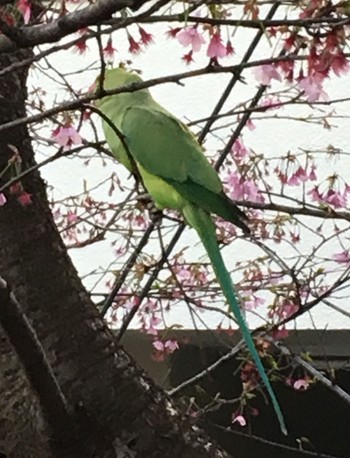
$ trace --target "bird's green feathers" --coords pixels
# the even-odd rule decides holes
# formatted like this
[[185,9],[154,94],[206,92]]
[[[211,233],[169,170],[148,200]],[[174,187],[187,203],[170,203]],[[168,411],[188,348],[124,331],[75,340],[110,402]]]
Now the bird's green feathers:
[[242,333],[244,339],[256,365],[258,371],[267,389],[280,424],[282,430],[286,435],[286,428],[281,410],[275,395],[265,371],[258,353],[256,349],[252,338],[239,306],[229,273],[226,268],[216,239],[215,226],[209,214],[201,208],[188,204],[183,209],[183,214],[190,225],[195,228],[207,252],[216,275],[219,281],[223,292],[229,304],[230,308],[236,319]]
[[236,319],[262,379],[268,391],[281,426],[282,431],[286,432],[282,413],[260,359],[249,330],[241,313],[231,279],[223,261],[215,233],[215,226],[210,215],[212,213],[219,216],[241,228],[246,233],[250,233],[246,223],[246,215],[223,193],[221,181],[205,156],[201,147],[191,132],[177,119],[157,103],[152,97],[148,89],[133,90],[132,84],[143,81],[139,76],[122,68],[117,68],[110,70],[106,70],[103,83],[103,89],[108,90],[124,87],[130,89],[125,92],[105,97],[95,102],[96,107],[112,122],[123,137],[123,141],[104,119],[103,127],[107,143],[116,159],[131,171],[137,166],[137,172],[155,203],[160,209],[167,208],[175,209],[181,212],[189,225],[196,230],[207,252],[223,292]]

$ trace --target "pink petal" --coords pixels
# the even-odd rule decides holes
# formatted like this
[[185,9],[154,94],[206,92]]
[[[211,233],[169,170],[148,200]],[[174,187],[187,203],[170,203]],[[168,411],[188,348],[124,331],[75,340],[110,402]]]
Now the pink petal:
[[157,340],[152,343],[152,344],[155,349],[159,351],[164,351],[164,343],[162,341],[158,340]]
[[187,46],[191,45],[192,47],[192,51],[195,52],[199,51],[201,47],[205,42],[205,40],[203,36],[199,33],[197,28],[195,27],[187,27],[177,32],[176,37],[180,44],[186,47]]
[[5,205],[7,201],[6,196],[2,193],[0,193],[0,206],[1,206]]
[[266,65],[261,65],[255,68],[254,68],[253,72],[257,80],[260,84],[268,86],[271,82],[274,79],[280,81],[281,81],[281,77],[277,70],[275,66],[271,64],[264,64]]
[[236,423],[235,422],[239,423],[242,427],[246,426],[247,423],[246,420],[243,415],[238,415],[233,419],[232,423]]
[[333,258],[336,262],[341,263],[350,263],[350,258],[349,251],[343,251],[338,253],[337,253],[333,255]]
[[212,37],[207,50],[207,56],[213,58],[221,58],[226,56],[227,52],[227,48],[223,45],[220,33],[214,33]]
[[178,342],[175,340],[167,340],[164,345],[167,350],[171,353],[178,349],[179,349]]
[[299,379],[294,382],[293,387],[296,390],[307,390],[305,389],[309,388],[309,382],[307,380],[303,379]]

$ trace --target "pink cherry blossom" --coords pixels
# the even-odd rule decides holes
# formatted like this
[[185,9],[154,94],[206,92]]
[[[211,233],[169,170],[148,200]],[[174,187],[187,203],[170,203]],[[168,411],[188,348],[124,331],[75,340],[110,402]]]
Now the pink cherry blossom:
[[240,177],[236,172],[232,172],[228,177],[225,182],[229,185],[229,193],[230,197],[234,200],[247,200],[255,202],[264,202],[264,198],[254,180],[250,179],[246,177]]
[[150,45],[154,40],[153,37],[153,35],[149,33],[143,28],[139,26],[139,31],[141,38],[141,42],[146,46]]
[[112,38],[113,37],[109,37],[107,44],[103,49],[103,53],[106,58],[110,60],[112,60],[114,59],[114,55],[116,51],[116,48],[113,47]]
[[261,102],[259,106],[261,107],[265,107],[272,110],[275,109],[279,109],[282,104],[282,103],[278,97],[276,96],[268,96],[270,97],[265,97]]
[[226,180],[226,182],[229,186],[229,190],[230,196],[232,199],[239,200],[244,200],[245,195],[244,194],[244,183],[236,172],[234,172],[230,174]]
[[226,56],[233,55],[235,53],[235,49],[234,49],[230,40],[228,40],[226,44]]
[[179,349],[178,343],[175,339],[170,339],[164,342],[162,340],[158,339],[151,344],[155,348],[156,352],[153,356],[154,359],[158,361],[163,361],[167,355],[168,355]]
[[289,51],[295,46],[296,38],[296,33],[291,33],[284,41],[284,49],[288,51]]
[[328,100],[328,96],[324,90],[323,87],[324,76],[319,73],[314,74],[301,79],[299,83],[299,88],[303,91],[307,101],[311,103],[320,100]]
[[279,167],[277,167],[274,169],[274,173],[275,173],[282,184],[287,184],[288,181],[287,176]]
[[193,52],[192,50],[190,51],[186,54],[182,56],[182,61],[183,59],[188,66],[191,62],[194,62],[193,56]]
[[277,64],[277,67],[281,70],[284,75],[284,77],[287,81],[292,83],[294,81],[294,77],[295,63],[292,61],[282,61]]
[[232,420],[232,423],[237,423],[241,426],[243,427],[246,426],[247,423],[246,420],[244,416],[240,414],[241,415],[235,415]]
[[155,312],[158,307],[157,302],[152,300],[146,300],[148,301],[144,302],[142,306],[140,311],[143,313],[147,313],[149,314]]
[[196,27],[187,27],[183,29],[176,33],[176,37],[180,44],[186,47],[191,45],[193,53],[194,52],[198,52],[201,48],[201,47],[205,42],[205,40],[203,36],[198,32],[198,28]]
[[299,306],[290,300],[289,300],[285,298],[280,298],[279,302],[276,304],[269,310],[268,315],[271,319],[272,318],[276,316],[282,320],[284,320],[295,314],[299,309]]
[[155,316],[151,316],[148,322],[148,324],[145,322],[143,326],[143,329],[147,331],[145,332],[149,335],[154,335],[154,336],[158,335],[158,331],[156,328],[156,326],[160,324],[162,320],[159,318]]
[[33,203],[31,198],[32,196],[33,195],[26,192],[27,191],[22,191],[22,193],[17,197],[17,201],[23,206],[28,206],[32,204]]
[[17,3],[17,8],[22,15],[25,24],[28,24],[31,16],[31,7],[32,9],[31,1],[29,0],[19,0],[18,5]]
[[267,86],[270,84],[272,80],[276,80],[281,81],[281,76],[278,72],[276,68],[277,67],[272,64],[265,64],[254,68],[253,71],[255,77],[260,84]]
[[249,155],[249,151],[247,147],[244,144],[242,140],[238,138],[234,143],[231,150],[232,156],[237,159],[241,159],[248,155]]
[[178,32],[182,30],[180,27],[175,27],[177,28],[171,28],[167,31],[164,33],[166,34],[168,38],[175,38],[178,33]]
[[[123,308],[128,312],[129,312],[136,307],[139,306],[140,301],[138,296],[132,296],[125,300],[125,299],[122,300]],[[128,294],[128,290],[124,288],[122,288],[121,293],[126,295]],[[120,303],[120,300],[117,301]]]
[[74,127],[69,124],[66,125],[62,127],[59,127],[52,132],[52,136],[59,145],[65,148],[69,148],[73,145],[77,145],[82,143],[82,139],[80,135],[76,129]]
[[177,270],[176,268],[177,277],[181,280],[183,284],[187,283],[191,283],[191,279],[192,275],[188,266],[181,265]]
[[66,216],[67,222],[71,224],[72,223],[74,223],[78,221],[78,217],[76,213],[72,211],[68,211],[68,212]]
[[251,119],[248,119],[246,122],[245,126],[251,131],[255,130],[256,128],[255,124],[254,123]]
[[299,379],[295,381],[294,380],[293,387],[296,390],[300,390],[300,391],[308,389],[310,385],[308,380],[304,379]]
[[0,193],[0,207],[6,204],[7,200],[5,195],[2,193]]
[[302,183],[304,183],[309,180],[309,175],[303,167],[299,166],[299,168],[293,173],[289,179],[288,178],[287,184],[291,186],[297,186],[301,184]]
[[312,165],[311,170],[309,174],[309,177],[308,177],[310,181],[316,181],[317,178],[316,173],[316,168],[317,167],[313,166]]
[[140,51],[141,53],[141,47],[139,43],[129,34],[128,33],[129,48],[129,52],[132,54],[138,54]]
[[225,57],[227,54],[227,49],[225,45],[223,44],[220,32],[217,32],[212,35],[207,51],[207,55],[208,57],[216,59]]
[[264,198],[256,183],[252,180],[246,180],[244,184],[244,187],[246,198],[247,199],[254,202],[263,202]]
[[61,211],[59,207],[55,207],[52,211],[52,214],[55,221],[62,217],[62,215]]
[[332,63],[331,66],[334,72],[337,76],[348,73],[350,67],[344,53],[340,50],[339,50],[337,54],[333,55]]
[[244,295],[244,309],[249,311],[253,310],[257,308],[261,305],[265,303],[265,299],[262,298],[255,295],[251,292],[245,292]]
[[289,332],[286,328],[285,326],[281,326],[272,332],[272,337],[277,340],[281,340],[287,338],[289,334]]
[[170,339],[165,342],[164,346],[167,351],[167,352],[172,353],[176,350],[179,349],[179,346],[177,341],[173,339]]
[[196,282],[200,284],[201,285],[205,285],[208,281],[207,273],[205,270],[205,268],[202,268],[196,272],[195,276]]
[[301,166],[299,166],[295,173],[297,176],[300,182],[304,183],[308,181],[309,179],[309,175],[306,170]]
[[322,196],[320,192],[319,191],[318,186],[315,186],[315,187],[308,191],[307,194],[310,195],[311,199],[317,202],[321,202],[322,200]]
[[161,340],[157,340],[153,342],[152,345],[155,349],[161,352],[163,352],[165,347],[163,342]]
[[324,201],[329,204],[332,205],[336,208],[343,208],[347,206],[347,197],[345,193],[341,193],[333,190],[334,189],[329,189],[325,195],[323,197]]
[[21,183],[19,182],[17,182],[10,186],[9,191],[11,195],[17,196],[21,194],[23,190],[23,187]]
[[306,7],[299,15],[300,19],[304,19],[311,18],[315,12],[319,7],[318,0],[311,0],[306,3]]
[[340,252],[333,255],[333,259],[337,262],[339,263],[343,263],[350,264],[350,256],[349,251],[345,251],[347,250]]
[[86,42],[86,37],[82,37],[76,42],[74,46],[74,50],[80,54],[83,54],[89,49],[88,46]]
[[297,186],[301,183],[300,182],[298,177],[294,172],[291,177],[287,180],[287,184],[290,186]]
[[286,319],[291,316],[295,314],[299,309],[299,306],[296,304],[289,302],[287,302],[283,304],[277,313],[280,318],[282,319]]

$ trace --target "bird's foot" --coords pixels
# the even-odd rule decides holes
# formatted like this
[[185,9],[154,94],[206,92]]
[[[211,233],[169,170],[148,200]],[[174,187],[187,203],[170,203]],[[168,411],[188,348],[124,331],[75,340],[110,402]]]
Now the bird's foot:
[[163,215],[162,211],[155,207],[154,203],[152,207],[152,208],[149,209],[149,215],[151,220],[155,226],[160,226],[161,224],[162,219]]
[[148,193],[142,192],[140,193],[138,193],[136,197],[138,203],[141,205],[145,208],[147,208],[150,202],[153,202],[151,197]]
[[145,193],[144,193],[137,195],[137,200],[139,205],[141,209],[143,209],[148,210],[151,221],[156,225],[160,225],[160,223],[162,219],[162,211],[157,208],[149,194]]

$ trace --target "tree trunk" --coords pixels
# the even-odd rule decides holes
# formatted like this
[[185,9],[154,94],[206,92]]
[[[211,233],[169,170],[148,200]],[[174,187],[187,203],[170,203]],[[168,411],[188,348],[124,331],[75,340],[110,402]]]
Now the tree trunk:
[[[151,380],[147,378],[120,346],[116,345],[110,332],[99,316],[95,307],[80,280],[54,223],[47,199],[44,182],[36,171],[22,180],[23,190],[31,195],[32,204],[24,206],[17,201],[18,196],[5,191],[9,202],[0,209],[0,275],[6,279],[33,327],[57,378],[59,384],[70,406],[81,411],[86,421],[82,427],[89,450],[86,456],[194,457],[225,456],[185,419]],[[20,362],[3,332],[1,336],[0,383],[0,448],[9,458],[40,458],[60,455],[44,422],[38,398],[30,385]],[[0,77],[0,125],[25,115],[26,83],[27,71],[22,69]],[[0,173],[6,166],[16,147],[22,159],[22,170],[34,164],[34,156],[26,125],[0,133]],[[0,56],[0,69],[24,58],[24,51]],[[1,185],[11,176],[5,173]]]

